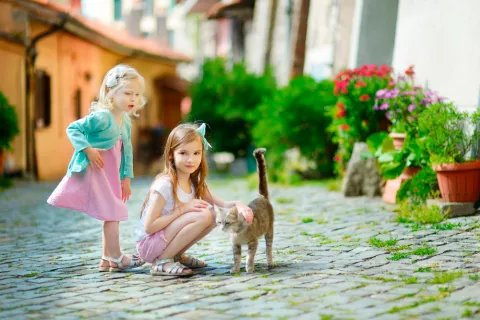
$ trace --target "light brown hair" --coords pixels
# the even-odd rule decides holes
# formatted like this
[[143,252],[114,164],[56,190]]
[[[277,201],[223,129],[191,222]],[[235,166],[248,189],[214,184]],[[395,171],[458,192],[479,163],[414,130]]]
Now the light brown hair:
[[[172,130],[168,136],[164,151],[163,158],[165,164],[162,173],[158,174],[153,181],[152,185],[160,179],[169,177],[172,185],[172,189],[175,202],[175,209],[180,202],[177,192],[178,184],[178,179],[173,158],[174,151],[184,145],[200,139],[202,146],[202,160],[197,170],[190,175],[190,179],[194,187],[195,191],[194,198],[199,199],[204,199],[209,192],[205,181],[208,175],[208,168],[206,158],[206,152],[203,137],[195,130],[200,126],[190,123],[185,123],[179,125]],[[150,189],[143,204],[140,214],[140,218],[150,197]]]

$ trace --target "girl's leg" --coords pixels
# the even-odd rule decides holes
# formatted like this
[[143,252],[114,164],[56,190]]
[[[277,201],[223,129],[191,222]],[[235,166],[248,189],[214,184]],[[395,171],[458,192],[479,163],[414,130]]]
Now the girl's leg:
[[[106,246],[105,229],[104,227],[102,234],[102,257],[110,257],[109,252]],[[102,259],[100,263],[100,267],[108,268],[110,265],[109,261],[105,260]]]
[[[210,225],[197,237],[184,248],[177,254],[180,255],[184,253],[185,252],[196,243],[203,238],[208,234],[216,227],[216,223],[214,223]],[[215,220],[216,219],[212,220],[215,221]]]
[[[200,212],[192,212],[186,213],[175,220],[164,229],[165,236],[169,243],[158,259],[172,258],[181,252],[185,251],[190,246],[194,244],[196,239],[206,234],[206,230],[210,229],[213,221],[210,210],[205,210]],[[183,272],[188,273],[192,272],[188,268]],[[169,265],[167,264],[164,268]]]
[[[104,236],[105,248],[104,253],[107,252],[109,257],[114,258],[119,258],[121,255],[119,240],[119,221],[104,221]],[[122,265],[128,265],[130,262],[130,257],[125,256],[122,260]],[[115,262],[110,262],[110,266],[115,268],[119,266]]]

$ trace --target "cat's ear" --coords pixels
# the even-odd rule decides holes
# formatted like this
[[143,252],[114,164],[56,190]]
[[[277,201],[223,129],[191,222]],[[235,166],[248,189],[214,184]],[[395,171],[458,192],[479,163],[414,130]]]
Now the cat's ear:
[[228,213],[229,216],[234,218],[237,219],[238,217],[238,211],[235,206],[231,208]]

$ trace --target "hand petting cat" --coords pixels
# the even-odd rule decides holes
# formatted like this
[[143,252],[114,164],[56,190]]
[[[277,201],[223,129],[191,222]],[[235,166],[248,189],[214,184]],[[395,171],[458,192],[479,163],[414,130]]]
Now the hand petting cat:
[[242,214],[248,224],[251,225],[253,221],[254,215],[252,209],[245,204],[239,201],[235,201],[235,205],[239,213]]

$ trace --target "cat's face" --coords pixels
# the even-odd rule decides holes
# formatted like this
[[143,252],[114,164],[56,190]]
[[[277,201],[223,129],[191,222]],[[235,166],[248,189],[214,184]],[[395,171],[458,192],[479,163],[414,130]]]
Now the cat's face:
[[238,232],[242,230],[247,227],[246,221],[239,216],[237,209],[235,206],[231,208],[223,208],[215,206],[214,205],[214,209],[216,214],[216,223],[218,227],[220,227],[223,232]]

